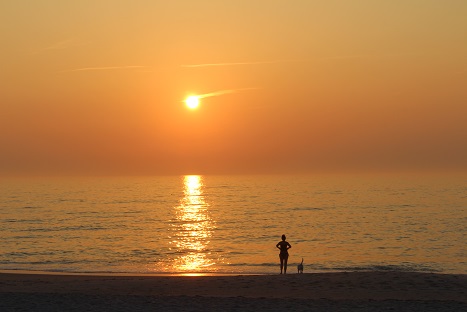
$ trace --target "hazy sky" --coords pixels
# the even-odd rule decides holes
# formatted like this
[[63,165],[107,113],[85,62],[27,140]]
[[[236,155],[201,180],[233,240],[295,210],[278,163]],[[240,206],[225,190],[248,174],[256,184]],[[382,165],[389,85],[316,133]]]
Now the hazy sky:
[[[0,2],[0,174],[58,173],[113,174],[186,174],[436,170],[467,170],[467,1],[463,0],[340,0],[254,0],[217,1],[209,0],[162,1],[46,0],[8,0]],[[205,94],[198,109],[190,111],[183,102],[189,94]]]

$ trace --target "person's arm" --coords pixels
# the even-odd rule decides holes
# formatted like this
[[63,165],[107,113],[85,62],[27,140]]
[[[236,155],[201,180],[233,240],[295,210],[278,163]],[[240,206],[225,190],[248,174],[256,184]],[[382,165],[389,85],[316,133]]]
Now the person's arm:
[[290,249],[292,247],[288,242],[287,245],[287,249]]
[[276,248],[281,249],[280,246],[280,242],[276,244]]

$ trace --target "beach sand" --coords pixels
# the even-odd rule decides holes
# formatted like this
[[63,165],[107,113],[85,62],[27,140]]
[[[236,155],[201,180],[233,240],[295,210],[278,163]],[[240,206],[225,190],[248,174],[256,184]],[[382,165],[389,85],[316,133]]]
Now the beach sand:
[[63,275],[4,273],[0,274],[0,311],[467,311],[467,275],[457,275],[405,272],[338,272],[336,273],[319,273],[276,275],[152,276],[84,275]]

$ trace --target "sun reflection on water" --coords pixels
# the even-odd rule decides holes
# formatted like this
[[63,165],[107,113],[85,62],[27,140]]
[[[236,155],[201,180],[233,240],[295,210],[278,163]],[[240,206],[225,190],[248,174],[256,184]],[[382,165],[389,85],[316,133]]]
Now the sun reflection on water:
[[184,195],[179,204],[175,209],[175,221],[173,224],[174,235],[173,233],[171,244],[177,255],[172,264],[172,270],[178,272],[189,272],[216,271],[212,268],[215,263],[208,248],[214,227],[214,223],[208,212],[209,206],[204,198],[203,192],[204,187],[202,177],[197,175],[184,176]]

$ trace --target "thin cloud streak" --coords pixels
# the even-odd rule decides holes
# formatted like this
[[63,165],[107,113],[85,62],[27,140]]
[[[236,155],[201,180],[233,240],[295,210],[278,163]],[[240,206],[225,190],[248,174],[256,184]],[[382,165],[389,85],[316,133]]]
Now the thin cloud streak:
[[89,71],[94,71],[109,70],[128,69],[143,68],[147,68],[147,66],[135,65],[130,65],[128,66],[119,66],[99,67],[89,67],[74,69],[70,70],[58,71],[61,72],[70,72]]
[[288,63],[302,63],[314,61],[327,60],[351,59],[366,58],[384,58],[400,56],[404,56],[417,55],[414,53],[400,53],[396,54],[392,54],[370,55],[340,55],[324,57],[310,59],[308,60],[284,60],[268,61],[246,62],[237,62],[215,63],[190,64],[179,65],[184,68],[191,68],[214,67],[230,66],[251,65],[271,64]]
[[357,59],[374,58],[372,59],[379,58],[390,58],[404,56],[412,56],[419,55],[416,53],[412,53],[406,52],[408,53],[398,53],[390,54],[392,53],[386,54],[370,54],[364,55],[366,54],[358,55],[341,55],[325,57],[319,58],[315,60],[332,60],[337,59],[335,60],[344,59]]
[[75,47],[83,46],[88,44],[91,42],[82,42],[75,39],[67,39],[58,42],[46,47],[40,49],[36,51],[31,53],[32,54],[38,54],[44,52],[56,50],[62,50]]
[[197,97],[202,98],[200,99],[205,98],[219,96],[227,94],[237,93],[243,91],[260,89],[258,88],[241,88],[239,89],[233,89],[221,90],[209,93],[197,95]]
[[269,64],[286,63],[301,62],[305,62],[302,60],[278,60],[274,61],[268,61],[248,62],[241,62],[221,63],[215,63],[195,64],[189,64],[181,65],[181,67],[188,68],[210,67],[230,66],[247,65],[252,65]]

